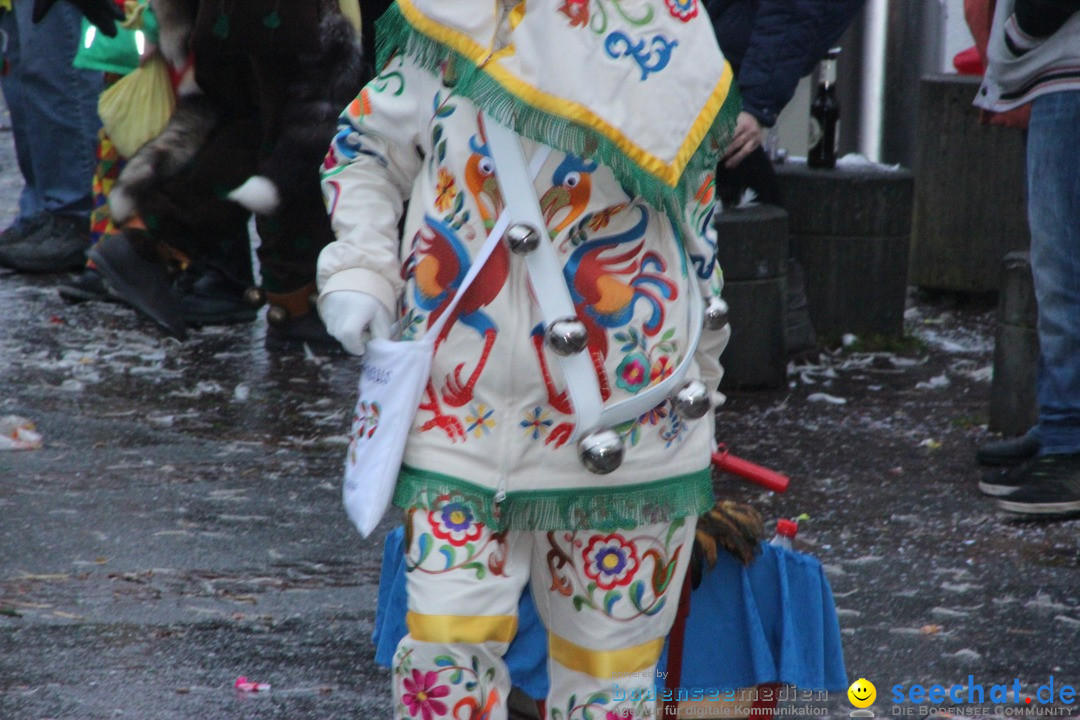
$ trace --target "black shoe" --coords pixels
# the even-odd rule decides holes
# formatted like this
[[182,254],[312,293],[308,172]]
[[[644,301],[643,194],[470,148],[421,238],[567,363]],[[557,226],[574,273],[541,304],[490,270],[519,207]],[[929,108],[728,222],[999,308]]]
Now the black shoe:
[[84,270],[58,286],[58,292],[61,298],[72,304],[90,301],[107,301],[114,302],[118,300],[108,289],[100,273],[95,269],[87,267]]
[[90,245],[89,220],[83,217],[75,216],[47,215],[41,224],[27,234],[19,241],[0,247],[0,266],[7,267],[23,273],[48,273],[76,271],[83,267],[86,261],[86,252]]
[[1013,467],[1024,463],[1036,456],[1041,448],[1041,442],[1033,429],[1022,436],[989,442],[977,449],[976,456],[977,462],[981,465],[992,467]]
[[984,494],[993,497],[1000,497],[1008,495],[1025,487],[1032,482],[1032,478],[1028,473],[1028,466],[1035,460],[1033,459],[1024,464],[1010,467],[1004,466],[982,468],[982,474],[977,488]]
[[27,235],[35,230],[43,224],[47,216],[44,212],[25,219],[18,218],[7,228],[0,233],[0,247],[4,247],[21,242]]
[[1024,466],[1023,487],[999,499],[998,504],[1001,509],[1011,512],[1028,515],[1060,515],[1080,513],[1080,453],[1065,454],[1048,454],[1039,456]]
[[313,351],[331,354],[347,354],[339,342],[328,333],[317,313],[313,311],[306,314],[279,322],[269,322],[264,343],[267,350],[275,352],[301,350],[305,344]]
[[154,321],[169,335],[182,340],[186,338],[185,321],[176,298],[172,291],[172,279],[161,262],[156,258],[145,258],[125,234],[107,236],[96,244],[88,253],[107,284],[117,296]]
[[200,270],[190,269],[180,276],[173,289],[178,301],[180,311],[188,325],[196,326],[237,324],[254,321],[257,316],[257,310],[243,301],[243,294],[249,283],[239,283],[215,268],[205,268]]

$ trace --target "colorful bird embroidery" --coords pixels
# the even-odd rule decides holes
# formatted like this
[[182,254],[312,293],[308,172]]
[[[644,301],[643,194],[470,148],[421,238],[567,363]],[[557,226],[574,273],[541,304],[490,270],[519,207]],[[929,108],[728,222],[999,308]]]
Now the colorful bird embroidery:
[[[456,307],[436,341],[436,351],[457,321],[477,331],[484,343],[479,360],[467,380],[461,378],[466,363],[459,363],[447,378],[440,394],[430,382],[427,391],[428,401],[419,407],[434,412],[435,418],[421,428],[426,429],[436,425],[446,430],[451,437],[464,437],[464,429],[458,419],[444,415],[439,408],[438,395],[449,405],[461,408],[472,399],[475,386],[488,360],[497,332],[497,327],[489,315],[482,310],[500,294],[508,273],[508,256],[504,246],[500,245],[495,250]],[[414,279],[414,299],[417,306],[428,313],[428,328],[443,314],[471,265],[471,258],[452,226],[427,215],[414,249],[415,261],[411,266]]]
[[465,164],[465,186],[475,202],[486,230],[491,230],[498,215],[502,210],[504,205],[495,175],[495,167],[482,128],[480,133],[470,138],[469,143],[472,153]]
[[[646,207],[634,206],[640,214],[639,220],[628,230],[610,236],[590,239],[575,249],[563,269],[564,276],[569,286],[577,315],[589,331],[587,348],[598,376],[602,399],[607,400],[611,396],[610,382],[605,367],[608,350],[608,329],[629,325],[638,304],[643,301],[652,309],[642,328],[646,336],[655,336],[664,325],[665,303],[678,297],[678,290],[674,282],[665,276],[666,262],[653,251],[642,253],[649,216]],[[533,330],[533,341],[551,406],[563,414],[570,414],[571,410],[566,391],[558,392],[554,385],[543,350],[544,327],[540,325]],[[566,430],[552,432],[548,442],[565,440]]]
[[541,197],[539,203],[552,239],[577,219],[585,210],[590,199],[592,186],[591,175],[599,166],[594,162],[584,160],[568,154],[556,168],[551,178],[552,186]]

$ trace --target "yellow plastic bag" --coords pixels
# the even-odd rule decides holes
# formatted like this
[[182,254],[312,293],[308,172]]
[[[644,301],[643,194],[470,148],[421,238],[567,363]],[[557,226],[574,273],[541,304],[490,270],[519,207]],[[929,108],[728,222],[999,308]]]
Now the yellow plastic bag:
[[121,156],[129,159],[145,143],[159,134],[165,127],[175,107],[175,96],[164,59],[156,54],[143,65],[120,80],[102,94],[99,99],[98,110],[106,133]]

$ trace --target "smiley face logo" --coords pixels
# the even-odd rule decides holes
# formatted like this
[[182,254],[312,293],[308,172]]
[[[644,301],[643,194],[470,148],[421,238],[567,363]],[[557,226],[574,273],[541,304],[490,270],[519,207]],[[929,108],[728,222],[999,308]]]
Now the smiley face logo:
[[872,683],[864,678],[860,678],[848,688],[848,698],[852,705],[857,708],[865,708],[873,704],[876,698],[876,688]]

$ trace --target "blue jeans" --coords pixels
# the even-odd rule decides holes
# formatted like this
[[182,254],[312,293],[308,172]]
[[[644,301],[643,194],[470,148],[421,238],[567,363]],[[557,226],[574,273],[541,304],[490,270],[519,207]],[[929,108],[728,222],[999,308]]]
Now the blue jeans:
[[14,0],[13,9],[0,18],[0,28],[6,36],[5,58],[10,71],[0,81],[11,118],[16,153],[24,184],[19,203],[19,222],[44,212],[88,216],[92,206],[92,185],[98,129],[97,100],[103,88],[103,75],[99,72],[76,69],[71,65],[81,39],[81,14],[71,3],[57,2],[38,26],[31,23],[33,0]]
[[1028,208],[1031,237],[1031,259],[1038,310],[1038,332],[1041,354],[1037,385],[1039,413],[1038,432],[1043,444],[1043,453],[1080,453],[1080,188],[1080,91],[1063,91],[1040,96],[1033,102],[1027,146]]

